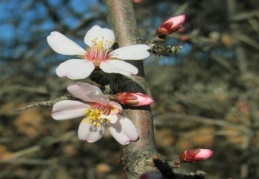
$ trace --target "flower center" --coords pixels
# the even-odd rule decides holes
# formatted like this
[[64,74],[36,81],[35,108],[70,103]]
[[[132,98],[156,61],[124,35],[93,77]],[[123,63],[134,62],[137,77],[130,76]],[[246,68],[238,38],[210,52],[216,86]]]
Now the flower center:
[[90,48],[88,49],[86,54],[85,57],[87,60],[92,61],[95,66],[98,67],[99,67],[100,63],[108,59],[109,57],[109,46],[110,48],[113,43],[112,41],[103,38],[101,40],[97,38],[93,40],[92,39],[92,44]]
[[90,108],[86,109],[84,113],[85,116],[84,121],[86,121],[90,123],[95,126],[99,127],[107,122],[108,119],[101,116],[104,115],[109,115],[111,111],[111,106],[98,103],[93,103]]

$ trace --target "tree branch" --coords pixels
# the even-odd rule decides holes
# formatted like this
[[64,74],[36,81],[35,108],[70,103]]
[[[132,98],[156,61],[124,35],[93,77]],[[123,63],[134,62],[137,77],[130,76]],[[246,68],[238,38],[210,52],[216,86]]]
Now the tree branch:
[[[160,171],[164,177],[182,178],[203,178],[203,175],[197,175],[195,174],[191,177],[187,174],[178,173],[176,174],[172,167],[166,161],[160,160],[163,162],[155,162],[153,156],[155,155],[160,158],[160,156],[157,152],[155,147],[154,138],[153,118],[152,117],[150,106],[143,107],[133,108],[128,108],[124,110],[124,115],[127,115],[133,122],[138,130],[139,138],[136,142],[132,142],[124,148],[122,153],[121,160],[123,164],[129,179],[135,178],[139,178],[141,174],[151,171]],[[138,33],[132,2],[131,0],[106,0],[105,2],[107,6],[108,12],[108,21],[111,27],[114,31],[118,41],[118,44],[120,47],[128,45],[135,44],[141,41]],[[132,76],[128,78],[124,77],[120,75],[116,75],[114,82],[117,86],[114,88],[111,84],[111,89],[115,90],[124,91],[145,92],[146,90],[143,61],[134,61],[133,62],[129,62],[138,68],[139,72],[136,76]],[[163,168],[166,170],[166,174],[160,169]],[[171,49],[170,53],[175,53]]]
[[47,101],[33,102],[32,102],[28,105],[22,108],[16,110],[16,112],[19,112],[30,109],[30,108],[39,107],[39,106],[42,107],[52,107],[56,102],[69,99],[73,99],[72,95],[68,94],[64,95],[55,99]]
[[[128,178],[138,178],[140,174],[147,172],[145,171],[155,170],[152,160],[153,153],[157,153],[155,148],[152,116],[150,106],[146,107],[133,108],[124,110],[128,117],[132,120],[136,127],[138,131],[139,137],[138,141],[132,142],[123,149],[122,160],[124,166],[126,170]],[[127,0],[123,1],[119,0],[106,0],[106,4],[108,9],[108,21],[111,27],[115,33],[120,47],[128,45],[135,44],[139,41],[139,36],[136,23],[135,18],[132,2],[131,0]],[[122,84],[128,84],[124,86],[124,91],[140,91],[138,92],[146,91],[144,72],[143,61],[133,61],[130,63],[137,67],[139,71],[138,75],[130,77],[131,78]]]

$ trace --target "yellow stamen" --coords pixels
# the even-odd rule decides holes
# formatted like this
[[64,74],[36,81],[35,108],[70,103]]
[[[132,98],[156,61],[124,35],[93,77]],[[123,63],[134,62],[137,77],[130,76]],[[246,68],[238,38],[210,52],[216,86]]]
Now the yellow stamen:
[[100,116],[104,113],[101,110],[97,109],[87,109],[86,111],[85,109],[84,115],[86,116],[83,120],[84,122],[88,122],[95,126],[99,127],[104,124],[106,123],[107,119],[101,118]]

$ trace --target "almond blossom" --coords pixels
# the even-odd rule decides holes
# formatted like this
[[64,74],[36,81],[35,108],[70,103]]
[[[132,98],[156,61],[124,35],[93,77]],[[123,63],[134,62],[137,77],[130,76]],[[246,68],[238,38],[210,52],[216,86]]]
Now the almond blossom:
[[67,90],[75,97],[83,101],[67,100],[60,101],[54,104],[53,107],[51,116],[57,120],[63,120],[75,118],[83,116],[84,117],[79,126],[78,133],[79,139],[91,143],[95,142],[101,138],[104,132],[106,126],[112,135],[120,144],[125,145],[129,144],[130,141],[134,141],[138,139],[138,134],[136,129],[134,125],[131,120],[127,118],[120,115],[122,109],[121,105],[113,101],[109,101],[109,96],[102,94],[101,90],[97,87],[86,83],[79,82],[68,86]]
[[87,32],[84,38],[84,41],[87,46],[86,50],[81,47],[71,40],[59,32],[55,31],[50,34],[47,38],[47,41],[50,47],[56,52],[60,54],[67,55],[76,55],[81,58],[76,58],[70,59],[62,63],[58,66],[56,70],[56,74],[60,77],[67,77],[70,79],[82,79],[86,78],[91,74],[94,69],[100,69],[107,73],[118,73],[126,76],[135,75],[138,73],[138,69],[134,66],[122,60],[139,60],[147,58],[151,54],[147,51],[149,50],[149,46],[142,44],[132,45],[119,48],[115,50],[111,51],[111,48],[115,41],[115,36],[113,31],[107,28],[102,28],[97,25],[95,25]]

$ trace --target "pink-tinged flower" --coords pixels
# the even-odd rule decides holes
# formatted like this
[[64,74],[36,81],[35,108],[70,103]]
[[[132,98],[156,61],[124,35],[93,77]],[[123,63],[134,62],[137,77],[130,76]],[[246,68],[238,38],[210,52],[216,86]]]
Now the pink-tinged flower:
[[115,95],[114,96],[115,101],[118,101],[120,104],[132,106],[143,106],[148,105],[154,102],[148,95],[137,92],[126,92],[124,93],[118,93]]
[[107,127],[112,135],[119,143],[123,145],[127,145],[131,141],[137,140],[138,136],[137,130],[131,120],[118,114],[122,111],[121,105],[113,101],[110,101],[108,96],[104,95],[98,87],[85,83],[79,82],[68,86],[67,90],[75,97],[84,101],[84,102],[79,101],[69,100],[60,101],[54,104],[53,107],[51,116],[57,120],[63,120],[75,118],[79,117],[84,116],[84,118],[79,125],[78,134],[79,139],[91,143],[95,142],[100,139],[103,135],[105,127]]
[[165,36],[170,34],[176,31],[180,28],[181,28],[183,23],[184,23],[186,16],[187,15],[180,15],[178,16],[172,17],[163,22],[161,26],[156,30],[156,35],[161,38],[164,38]]
[[132,45],[119,48],[115,50],[111,51],[110,50],[115,41],[115,36],[113,31],[109,29],[100,27],[95,25],[87,32],[84,38],[84,42],[88,46],[86,50],[82,48],[74,42],[62,34],[56,31],[52,32],[47,38],[47,41],[51,48],[56,52],[65,55],[76,55],[82,59],[70,59],[60,64],[56,70],[56,72],[59,77],[63,77],[65,76],[71,79],[82,79],[86,78],[90,75],[92,71],[96,69],[100,69],[107,73],[118,73],[127,76],[134,75],[138,73],[138,69],[134,66],[122,60],[140,60],[146,58],[150,55],[149,51],[149,46],[142,44]]
[[180,154],[179,155],[180,162],[187,163],[191,163],[199,161],[205,160],[209,158],[210,158],[213,153],[213,151],[209,149],[190,149],[192,150],[187,150]]

